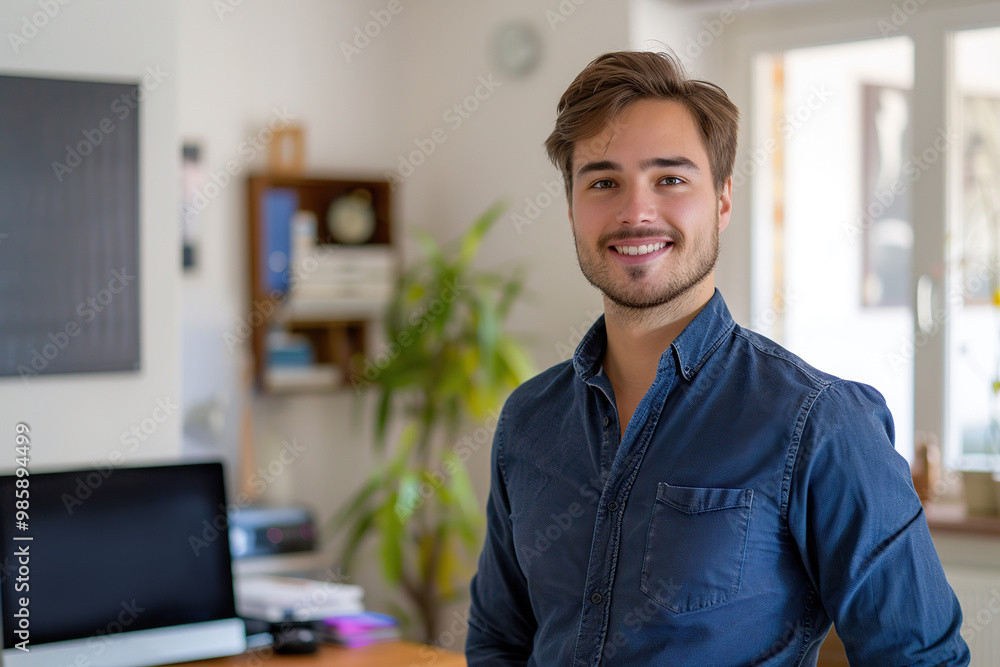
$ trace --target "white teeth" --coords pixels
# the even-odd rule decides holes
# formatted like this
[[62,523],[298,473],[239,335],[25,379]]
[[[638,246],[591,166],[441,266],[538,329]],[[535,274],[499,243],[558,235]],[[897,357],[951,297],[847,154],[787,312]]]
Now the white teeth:
[[634,246],[614,246],[619,254],[626,255],[644,255],[660,249],[666,246],[667,242],[659,242],[659,243]]

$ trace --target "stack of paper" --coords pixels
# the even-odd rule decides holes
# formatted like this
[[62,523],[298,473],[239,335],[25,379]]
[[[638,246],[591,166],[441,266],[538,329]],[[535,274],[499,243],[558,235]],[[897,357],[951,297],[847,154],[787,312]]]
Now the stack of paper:
[[287,306],[297,319],[314,311],[322,312],[328,309],[330,317],[338,315],[346,310],[374,310],[380,312],[391,298],[394,287],[397,258],[389,246],[372,244],[360,246],[341,246],[327,245],[313,249],[303,257],[295,257],[292,270],[294,277]]
[[235,584],[237,610],[240,616],[275,622],[290,620],[295,621],[317,621],[339,616],[361,614],[364,610],[363,601],[363,589],[359,586],[299,578],[267,575],[252,575],[237,578]]

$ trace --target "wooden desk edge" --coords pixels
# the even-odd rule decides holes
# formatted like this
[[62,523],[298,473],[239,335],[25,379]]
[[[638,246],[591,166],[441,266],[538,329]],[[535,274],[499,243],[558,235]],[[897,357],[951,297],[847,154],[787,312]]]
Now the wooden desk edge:
[[276,655],[269,649],[259,649],[236,656],[182,663],[177,667],[412,667],[466,667],[466,660],[463,654],[405,641],[396,641],[355,648],[347,648],[326,644],[321,645],[318,653],[307,655]]

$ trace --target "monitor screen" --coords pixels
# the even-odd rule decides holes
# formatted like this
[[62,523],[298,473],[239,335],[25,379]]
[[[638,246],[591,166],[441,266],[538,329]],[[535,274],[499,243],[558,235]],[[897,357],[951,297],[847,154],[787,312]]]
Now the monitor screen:
[[[17,476],[0,476],[0,601],[2,605],[4,659],[26,638],[31,649],[61,642],[86,639],[91,647],[149,630],[236,618],[221,463],[30,473],[18,496]],[[27,622],[17,616],[27,600]]]

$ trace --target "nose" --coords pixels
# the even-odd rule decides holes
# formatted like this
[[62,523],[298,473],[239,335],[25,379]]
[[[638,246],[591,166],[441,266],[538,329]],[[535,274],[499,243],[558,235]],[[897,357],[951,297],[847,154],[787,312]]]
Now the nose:
[[637,185],[628,185],[621,199],[621,206],[617,215],[617,223],[638,226],[655,222],[656,218],[655,195],[650,189]]

